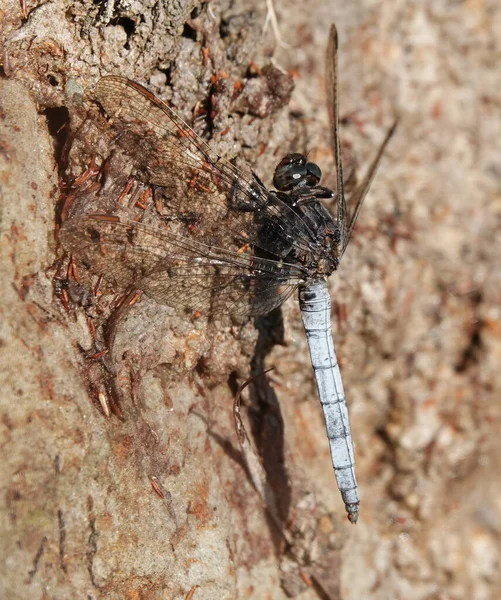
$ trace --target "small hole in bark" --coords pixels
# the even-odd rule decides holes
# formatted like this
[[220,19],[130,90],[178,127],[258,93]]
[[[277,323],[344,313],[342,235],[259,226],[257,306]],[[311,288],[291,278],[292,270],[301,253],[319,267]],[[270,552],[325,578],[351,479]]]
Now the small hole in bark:
[[54,141],[55,157],[57,163],[59,164],[62,151],[67,139],[68,135],[69,111],[64,105],[60,107],[46,108],[44,112],[47,122],[49,132]]
[[54,87],[58,87],[60,84],[60,83],[57,77],[53,74],[49,73],[47,76],[47,79],[50,85]]
[[464,350],[460,359],[454,368],[457,373],[464,373],[470,367],[478,363],[479,361],[479,352],[482,346],[481,333],[482,322],[479,320],[470,336],[470,343]]
[[130,50],[130,39],[134,34],[136,26],[135,21],[129,18],[125,17],[119,17],[110,21],[113,25],[117,25],[121,26],[124,30],[127,36],[127,40],[123,47],[128,50]]
[[198,375],[204,375],[206,371],[206,361],[203,357],[198,360],[198,361],[195,367],[195,371],[196,371]]
[[169,67],[162,67],[158,66],[156,67],[159,72],[164,74],[166,79],[165,84],[167,86],[171,85],[171,68]]
[[135,31],[136,25],[135,21],[129,18],[125,17],[119,17],[111,21],[114,25],[118,25],[122,26],[124,30],[128,37],[132,36]]
[[191,26],[186,23],[183,30],[182,37],[196,41],[197,39],[197,34],[195,30]]
[[190,17],[191,19],[195,19],[200,15],[201,11],[201,6],[195,6],[192,11],[191,10]]
[[229,36],[229,24],[227,20],[222,19],[220,23],[219,29],[220,37],[222,40]]

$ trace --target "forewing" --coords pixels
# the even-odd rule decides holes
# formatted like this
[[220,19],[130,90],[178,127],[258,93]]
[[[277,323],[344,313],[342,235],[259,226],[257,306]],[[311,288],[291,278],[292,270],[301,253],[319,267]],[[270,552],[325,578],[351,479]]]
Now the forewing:
[[332,138],[332,143],[336,168],[337,198],[337,223],[340,230],[341,238],[341,246],[345,248],[345,242],[348,226],[347,222],[346,205],[344,194],[344,184],[339,132],[339,109],[338,86],[338,65],[337,61],[338,47],[338,39],[336,27],[333,23],[330,30],[326,56],[326,78],[328,107]]
[[215,314],[253,315],[266,314],[285,300],[303,280],[304,274],[299,266],[256,257],[249,250],[236,252],[204,244],[194,239],[176,235],[135,222],[108,215],[90,215],[70,219],[63,224],[59,234],[62,245],[96,273],[101,273],[113,282],[117,291],[132,286],[145,292],[159,302],[178,308]]
[[337,61],[338,41],[336,26],[332,23],[330,31],[326,60],[326,73],[328,104],[334,155],[336,167],[337,187],[337,219],[341,234],[341,246],[339,254],[340,259],[347,248],[363,202],[373,180],[385,149],[395,130],[397,125],[396,121],[389,130],[379,149],[375,158],[371,164],[367,173],[362,181],[353,192],[349,200],[350,205],[354,205],[352,214],[348,217],[346,202],[344,195],[343,171],[340,146],[339,129],[338,71]]
[[[238,169],[230,162],[221,157],[164,103],[139,84],[118,76],[108,76],[101,79],[96,86],[96,97],[110,118],[111,125],[118,133],[116,141],[134,161],[139,176],[143,175],[147,183],[163,187],[168,198],[168,208],[172,213],[183,214],[192,213],[197,223],[197,238],[204,243],[225,246],[227,237],[240,241],[244,239],[253,245],[282,256],[293,247],[302,252],[310,250],[315,237],[300,215],[261,185],[251,171]],[[265,241],[261,235],[264,229],[268,232]],[[245,213],[252,213],[254,218],[249,220]]]

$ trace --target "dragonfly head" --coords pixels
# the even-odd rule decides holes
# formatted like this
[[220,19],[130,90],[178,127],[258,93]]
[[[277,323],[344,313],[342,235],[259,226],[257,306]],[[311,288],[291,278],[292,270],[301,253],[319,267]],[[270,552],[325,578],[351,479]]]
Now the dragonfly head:
[[300,183],[303,183],[310,187],[315,187],[319,182],[321,178],[321,171],[316,163],[308,162],[306,156],[295,153],[287,155],[280,161],[275,170],[273,181],[274,187],[280,191],[290,191]]

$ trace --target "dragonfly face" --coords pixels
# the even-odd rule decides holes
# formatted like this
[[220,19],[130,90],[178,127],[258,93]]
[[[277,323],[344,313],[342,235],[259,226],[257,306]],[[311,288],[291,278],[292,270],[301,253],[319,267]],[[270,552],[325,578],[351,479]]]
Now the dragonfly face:
[[290,191],[299,184],[305,184],[311,187],[315,186],[320,182],[321,176],[321,169],[314,163],[308,162],[305,156],[301,154],[288,154],[280,161],[275,170],[273,181],[274,187],[280,191]]

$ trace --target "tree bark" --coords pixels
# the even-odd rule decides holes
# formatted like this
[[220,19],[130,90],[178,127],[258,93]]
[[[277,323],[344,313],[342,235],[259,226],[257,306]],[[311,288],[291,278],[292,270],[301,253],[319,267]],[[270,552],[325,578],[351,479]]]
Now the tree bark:
[[[499,193],[501,174],[498,77],[500,7],[490,2],[378,4],[363,0],[344,5],[331,1],[273,3],[285,48],[265,21],[271,4],[263,2],[48,2],[40,5],[7,0],[1,18],[0,141],[1,420],[0,503],[1,525],[0,596],[4,598],[211,599],[354,598],[497,598],[501,590],[500,569],[499,443],[501,339],[499,245]],[[60,185],[85,172],[94,153],[102,157],[106,150],[92,128],[98,113],[91,91],[101,75],[116,73],[138,81],[171,103],[187,121],[209,112],[195,123],[222,155],[245,159],[268,185],[277,161],[287,152],[308,150],[324,171],[323,185],[333,185],[323,78],[325,42],[332,20],[339,29],[342,130],[347,187],[360,176],[395,115],[401,122],[368,198],[352,243],[331,286],[335,315],[333,327],[350,409],[362,503],[357,528],[347,522],[336,486],[297,303],[291,299],[284,308],[284,335],[280,315],[257,323],[217,325],[206,318],[192,319],[144,298],[117,321],[111,360],[120,397],[120,415],[109,414],[110,378],[101,363],[88,359],[95,349],[88,316],[94,314],[98,328],[112,312],[110,295],[103,294],[103,314],[71,299],[67,311],[60,298],[67,261],[57,242],[57,224],[64,195]],[[249,402],[248,426],[269,478],[283,526],[294,542],[288,547],[250,482],[238,444],[231,410],[236,390],[252,371],[275,366],[268,379],[257,380]],[[288,83],[292,78],[297,86],[288,104]]]

